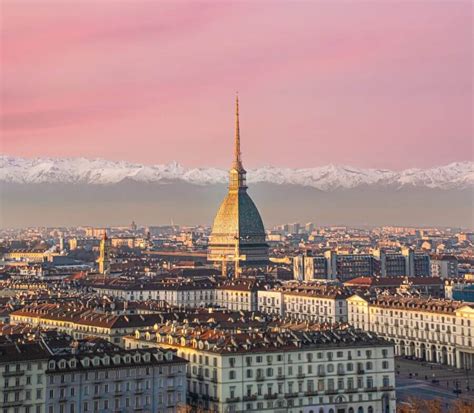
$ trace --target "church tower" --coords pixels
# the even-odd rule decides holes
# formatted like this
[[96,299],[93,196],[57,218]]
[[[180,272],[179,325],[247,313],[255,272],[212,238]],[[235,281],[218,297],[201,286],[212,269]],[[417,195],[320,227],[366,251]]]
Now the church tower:
[[261,217],[257,208],[247,192],[246,173],[242,163],[240,139],[239,101],[236,96],[235,130],[233,162],[229,174],[229,181],[228,192],[222,203],[215,217],[209,242],[208,251],[208,260],[222,266],[224,276],[227,271],[227,263],[234,263],[234,277],[239,277],[242,267],[251,268],[264,268],[268,263],[268,246],[265,239],[265,230]]
[[100,242],[99,259],[98,258],[99,269],[99,273],[106,275],[110,274],[110,257],[111,241],[108,237],[105,229],[103,236]]

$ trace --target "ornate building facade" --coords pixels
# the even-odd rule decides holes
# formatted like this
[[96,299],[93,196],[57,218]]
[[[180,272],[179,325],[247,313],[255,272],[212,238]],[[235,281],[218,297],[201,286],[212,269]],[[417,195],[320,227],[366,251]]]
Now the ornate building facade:
[[227,263],[234,262],[234,276],[239,277],[240,267],[258,268],[266,266],[268,262],[268,246],[266,242],[264,226],[259,211],[247,192],[246,177],[246,172],[242,164],[240,146],[239,105],[237,97],[236,102],[236,118],[233,165],[229,173],[229,182],[228,193],[221,204],[214,220],[208,248],[208,260],[217,264],[221,263],[224,275],[227,270]]

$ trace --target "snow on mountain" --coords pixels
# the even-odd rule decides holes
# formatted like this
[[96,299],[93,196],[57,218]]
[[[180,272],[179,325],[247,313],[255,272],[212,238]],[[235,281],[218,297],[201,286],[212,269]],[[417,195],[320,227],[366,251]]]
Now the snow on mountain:
[[[178,180],[200,185],[222,183],[227,181],[227,171],[215,168],[186,168],[175,162],[163,165],[145,165],[121,161],[117,162],[100,159],[72,158],[48,158],[26,159],[0,155],[0,182],[20,183],[58,183],[115,184],[127,179],[139,182],[156,183],[166,183]],[[312,187],[322,190],[347,189],[363,186],[422,187],[445,189],[461,189],[474,188],[474,162],[465,161],[428,169],[409,169],[402,171],[394,171],[383,169],[365,169],[346,166],[329,165],[320,167],[296,169],[271,167],[263,167],[248,171],[248,183],[263,182],[289,184]]]

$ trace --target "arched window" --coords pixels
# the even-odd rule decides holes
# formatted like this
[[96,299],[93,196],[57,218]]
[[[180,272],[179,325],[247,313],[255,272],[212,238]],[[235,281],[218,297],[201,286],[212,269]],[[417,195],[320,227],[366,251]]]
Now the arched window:
[[334,409],[331,408],[328,413],[334,413]]
[[368,408],[368,413],[373,413],[373,408],[374,407],[370,406]]
[[351,406],[348,410],[348,413],[354,413],[354,410]]
[[358,413],[364,413],[364,409],[362,406],[358,408]]

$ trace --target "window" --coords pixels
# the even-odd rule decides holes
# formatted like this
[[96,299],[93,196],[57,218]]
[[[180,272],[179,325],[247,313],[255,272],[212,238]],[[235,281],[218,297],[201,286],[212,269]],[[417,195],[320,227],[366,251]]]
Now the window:
[[229,378],[230,380],[234,380],[236,378],[236,374],[234,370],[230,370],[229,373]]

